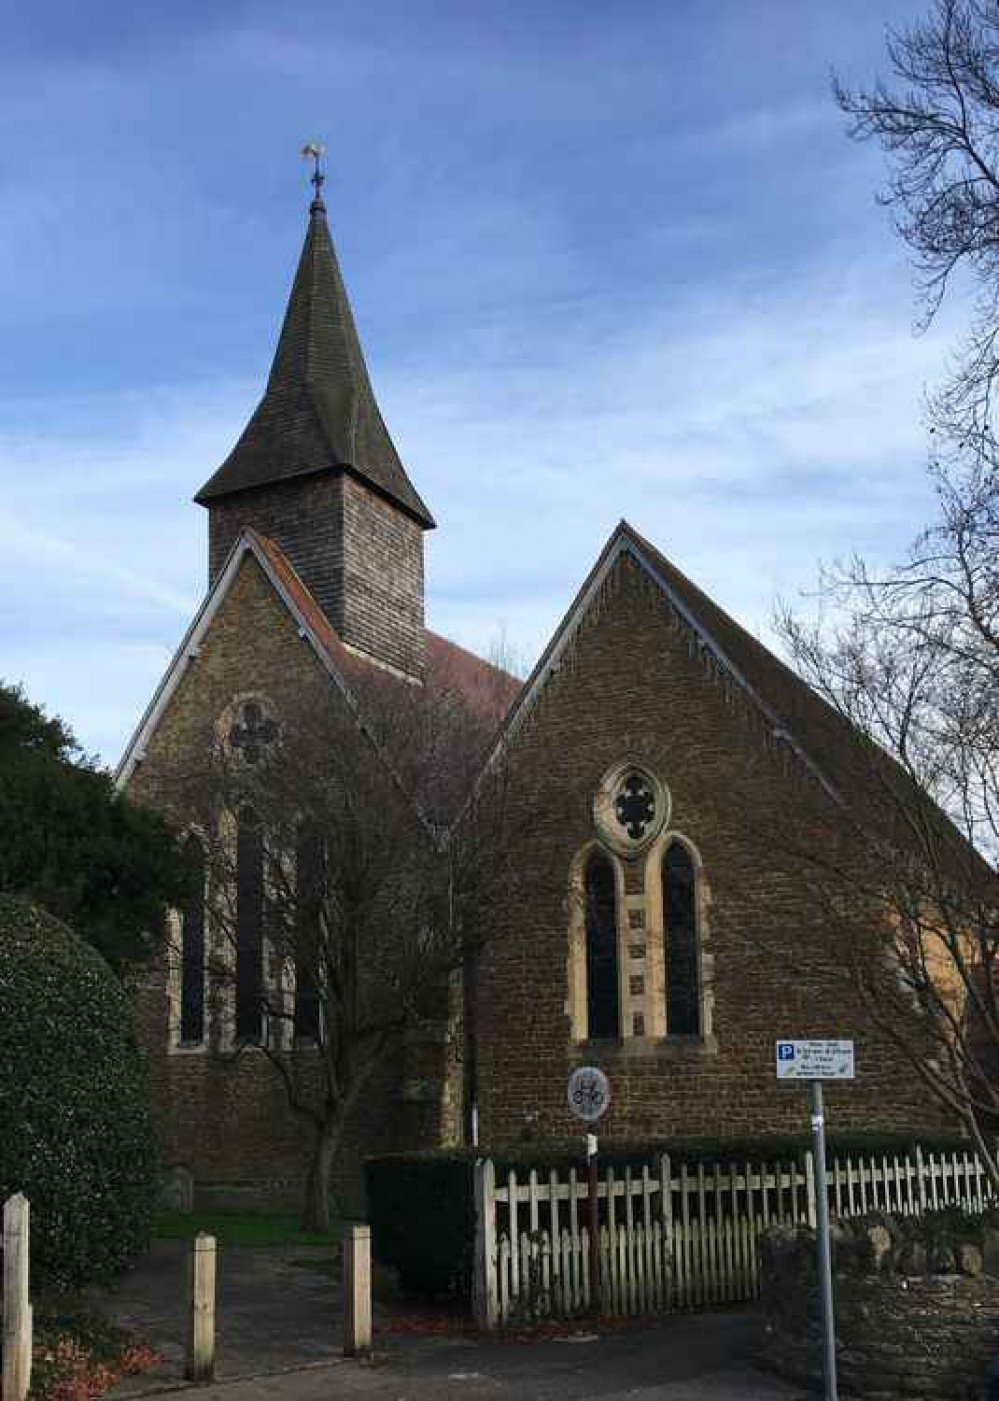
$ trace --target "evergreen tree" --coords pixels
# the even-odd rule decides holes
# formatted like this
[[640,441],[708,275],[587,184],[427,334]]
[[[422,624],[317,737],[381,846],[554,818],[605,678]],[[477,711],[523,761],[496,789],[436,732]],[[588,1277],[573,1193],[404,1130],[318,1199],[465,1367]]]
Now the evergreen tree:
[[20,687],[0,683],[0,892],[26,896],[62,920],[95,946],[116,970],[145,956],[169,906],[178,903],[184,891],[184,866],[173,835],[161,817],[115,793],[111,775],[83,753],[68,726],[29,701]]

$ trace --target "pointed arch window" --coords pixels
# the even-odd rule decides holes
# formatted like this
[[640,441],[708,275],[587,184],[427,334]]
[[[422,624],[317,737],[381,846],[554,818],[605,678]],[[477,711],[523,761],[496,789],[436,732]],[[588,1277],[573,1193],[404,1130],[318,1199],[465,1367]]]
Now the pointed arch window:
[[181,914],[180,1038],[182,1043],[193,1044],[202,1043],[205,1033],[205,910],[204,895],[206,862],[204,848],[199,838],[191,833],[183,846],[183,859],[189,882],[189,889]]
[[697,891],[695,866],[690,853],[682,843],[673,840],[667,849],[662,866],[663,893],[662,897],[665,920],[666,1006],[666,1034],[697,1035],[701,1031],[697,914]]
[[321,1028],[319,987],[321,954],[322,890],[323,883],[324,849],[322,834],[314,823],[306,821],[299,827],[296,856],[295,963],[295,994],[294,1029],[296,1038],[318,1040]]
[[245,807],[240,811],[237,834],[236,909],[236,1038],[241,1041],[260,1042],[263,1033],[262,974],[264,892],[264,845],[261,825],[253,808]]
[[587,1033],[589,1037],[617,1038],[620,1033],[618,970],[617,896],[614,868],[609,858],[601,852],[595,852],[587,863],[585,886],[587,996]]

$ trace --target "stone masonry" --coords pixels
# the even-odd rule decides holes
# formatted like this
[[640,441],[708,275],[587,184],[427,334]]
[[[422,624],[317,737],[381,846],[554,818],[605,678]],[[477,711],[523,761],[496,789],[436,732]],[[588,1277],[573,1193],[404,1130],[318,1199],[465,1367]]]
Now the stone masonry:
[[[985,1396],[990,1364],[997,1351],[999,1329],[999,1231],[983,1221],[940,1213],[921,1219],[875,1217],[833,1224],[834,1288],[839,1382],[844,1391],[871,1401],[897,1401],[904,1397],[971,1399]],[[761,1290],[764,1321],[762,1361],[776,1372],[800,1383],[822,1385],[822,1330],[814,1232],[806,1228],[777,1228],[763,1237]]]
[[[248,1047],[236,1057],[221,1050],[211,1035],[204,1045],[184,1048],[171,1041],[166,956],[153,963],[136,991],[140,1027],[149,1058],[153,1108],[166,1166],[184,1165],[194,1175],[197,1202],[221,1199],[234,1204],[298,1204],[308,1158],[308,1135],[288,1109],[279,1079],[261,1051]],[[183,813],[176,810],[175,797],[213,736],[215,723],[235,693],[264,694],[280,716],[282,707],[341,704],[330,680],[252,556],[247,556],[196,657],[188,666],[130,784],[130,796],[171,812],[182,827]],[[441,1068],[448,1041],[414,1037],[390,1058],[351,1121],[339,1185],[346,1206],[359,1208],[361,1154],[441,1141]]]
[[[948,1126],[887,1040],[877,1034],[855,1004],[835,948],[804,966],[795,946],[817,917],[807,890],[775,837],[790,810],[802,824],[831,820],[814,787],[777,752],[743,700],[692,643],[691,633],[636,563],[626,556],[616,566],[528,721],[510,744],[511,802],[529,805],[530,818],[519,835],[521,875],[506,906],[487,915],[477,994],[478,1102],[483,1143],[503,1143],[531,1133],[562,1138],[580,1132],[564,1101],[567,1077],[574,1065],[597,1063],[611,1078],[614,1099],[600,1131],[617,1139],[691,1135],[733,1137],[792,1133],[807,1127],[805,1090],[777,1085],[773,1045],[779,1037],[855,1037],[860,1075],[854,1083],[828,1088],[828,1122],[838,1130],[934,1131]],[[592,805],[602,774],[623,755],[635,755],[667,785],[674,803],[669,828],[685,837],[700,856],[705,993],[711,1025],[703,1036],[651,1036],[653,999],[662,997],[662,944],[655,945],[645,916],[655,910],[644,861],[624,862],[622,999],[627,1013],[618,1042],[577,1040],[569,1017],[571,986],[569,873],[578,854],[594,837]]]

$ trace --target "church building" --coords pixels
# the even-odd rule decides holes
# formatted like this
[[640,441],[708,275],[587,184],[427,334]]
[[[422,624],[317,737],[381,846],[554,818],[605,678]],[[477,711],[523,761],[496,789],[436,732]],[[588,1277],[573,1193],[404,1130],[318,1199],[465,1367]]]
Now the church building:
[[[122,757],[117,781],[135,799],[165,808],[180,827],[196,867],[204,838],[170,799],[171,774],[197,766],[211,744],[252,765],[296,705],[348,709],[363,742],[365,687],[384,677],[413,697],[447,689],[484,725],[483,772],[510,763],[512,801],[526,810],[516,855],[523,878],[481,912],[481,953],[468,962],[449,1017],[405,1034],[353,1113],[341,1183],[353,1189],[364,1153],[478,1140],[486,1145],[579,1132],[566,1107],[566,1078],[575,1065],[598,1064],[610,1076],[613,1100],[602,1131],[617,1140],[699,1135],[739,1138],[801,1131],[803,1096],[775,1081],[774,1040],[787,1036],[854,1036],[859,1078],[829,1095],[840,1128],[913,1131],[944,1125],[891,1044],[851,1001],[837,948],[815,957],[815,904],[781,835],[790,827],[832,841],[852,801],[863,800],[864,756],[851,727],[627,522],[618,524],[526,683],[425,627],[424,537],[437,523],[404,466],[378,408],[327,223],[320,178],[266,389],[233,450],[194,497],[208,513],[207,593]],[[151,963],[136,991],[165,1161],[193,1175],[196,1201],[252,1204],[298,1201],[309,1155],[300,1126],[265,1055],[232,1053],[269,1035],[240,971],[224,1015],[211,987],[211,889],[203,888],[175,916],[168,948]],[[255,837],[239,831],[253,911],[265,898]],[[240,914],[240,968],[261,961],[260,919]]]

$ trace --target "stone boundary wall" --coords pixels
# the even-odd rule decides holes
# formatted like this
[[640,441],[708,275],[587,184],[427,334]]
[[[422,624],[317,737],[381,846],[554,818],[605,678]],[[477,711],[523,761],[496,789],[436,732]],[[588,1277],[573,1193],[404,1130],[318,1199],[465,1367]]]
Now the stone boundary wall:
[[[994,1219],[969,1217],[948,1210],[919,1218],[871,1217],[833,1224],[834,1283],[839,1380],[842,1391],[873,1401],[894,1401],[898,1398],[952,1398],[957,1401],[985,1398],[990,1361],[999,1351],[999,1230]],[[821,1315],[817,1281],[815,1232],[806,1227],[775,1227],[762,1238],[761,1293],[765,1324],[761,1361],[772,1370],[794,1381],[821,1385]]]

